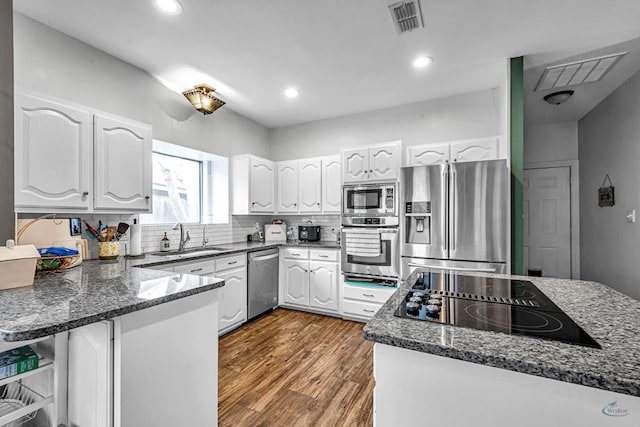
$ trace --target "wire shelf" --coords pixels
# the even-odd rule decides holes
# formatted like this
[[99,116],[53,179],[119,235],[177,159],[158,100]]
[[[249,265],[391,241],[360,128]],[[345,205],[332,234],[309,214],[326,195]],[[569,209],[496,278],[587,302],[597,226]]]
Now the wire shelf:
[[14,382],[0,387],[0,427],[17,427],[35,418],[38,410],[53,400],[52,396],[46,398],[42,396],[28,387],[18,382]]

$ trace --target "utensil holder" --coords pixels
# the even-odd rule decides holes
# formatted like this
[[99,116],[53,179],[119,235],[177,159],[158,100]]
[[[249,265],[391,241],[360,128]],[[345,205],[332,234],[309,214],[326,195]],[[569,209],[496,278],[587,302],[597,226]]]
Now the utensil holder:
[[111,241],[107,242],[98,242],[98,254],[99,258],[104,260],[111,259],[116,259],[120,254],[120,247],[118,241]]

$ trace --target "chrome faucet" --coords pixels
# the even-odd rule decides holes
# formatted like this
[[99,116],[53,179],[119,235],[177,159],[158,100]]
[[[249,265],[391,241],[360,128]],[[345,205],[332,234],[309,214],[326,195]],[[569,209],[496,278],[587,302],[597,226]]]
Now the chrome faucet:
[[207,243],[208,243],[208,239],[206,237],[206,228],[207,224],[203,224],[203,232],[202,243],[202,247],[206,247]]
[[177,223],[173,226],[173,230],[175,230],[179,229],[180,231],[180,240],[179,245],[178,252],[183,252],[187,243],[191,240],[190,239],[189,231],[186,232],[186,239],[184,236],[184,228],[182,223]]

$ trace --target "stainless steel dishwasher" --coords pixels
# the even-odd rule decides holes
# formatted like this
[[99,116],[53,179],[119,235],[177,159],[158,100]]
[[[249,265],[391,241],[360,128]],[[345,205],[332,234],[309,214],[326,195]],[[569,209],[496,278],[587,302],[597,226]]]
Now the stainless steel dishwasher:
[[278,306],[279,254],[278,249],[270,249],[248,253],[248,319],[254,318]]

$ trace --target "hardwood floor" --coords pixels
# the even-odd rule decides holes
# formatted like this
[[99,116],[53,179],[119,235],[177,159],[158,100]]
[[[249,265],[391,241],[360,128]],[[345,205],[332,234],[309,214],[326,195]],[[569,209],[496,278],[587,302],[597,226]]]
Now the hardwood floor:
[[373,413],[373,368],[372,353],[373,343],[362,339],[363,324],[330,317],[279,308],[273,312],[221,338],[219,342],[219,426],[371,426]]

